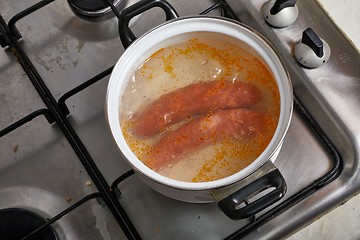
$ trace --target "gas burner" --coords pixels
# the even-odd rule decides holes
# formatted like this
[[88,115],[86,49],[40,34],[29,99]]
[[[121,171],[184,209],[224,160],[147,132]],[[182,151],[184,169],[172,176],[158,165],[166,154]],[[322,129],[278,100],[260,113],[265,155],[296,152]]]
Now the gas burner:
[[[39,216],[39,215],[28,210],[17,208],[8,208],[0,210],[0,220],[1,224],[0,231],[0,235],[2,240],[7,240],[20,239],[33,231],[44,224],[46,220]],[[50,226],[48,226],[41,232],[37,235],[36,239],[41,240],[56,240],[58,239],[56,234]]]
[[[82,19],[86,21],[94,22],[107,20],[114,16],[114,14],[110,6],[103,0],[68,0],[71,9],[75,15]],[[121,4],[124,1],[120,0],[113,0],[112,2],[115,7],[119,9]]]

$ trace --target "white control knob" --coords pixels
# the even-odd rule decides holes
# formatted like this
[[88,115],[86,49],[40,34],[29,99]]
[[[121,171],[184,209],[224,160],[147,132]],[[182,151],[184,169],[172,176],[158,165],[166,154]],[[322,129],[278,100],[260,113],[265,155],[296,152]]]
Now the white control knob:
[[303,30],[302,39],[295,46],[294,51],[295,57],[300,64],[308,68],[316,68],[324,64],[329,60],[331,53],[330,48],[326,41],[317,36],[315,32],[311,28],[307,28],[304,32]]
[[299,12],[298,8],[296,4],[296,0],[271,0],[263,5],[263,14],[266,21],[272,26],[280,28],[288,26],[295,22],[298,16]]

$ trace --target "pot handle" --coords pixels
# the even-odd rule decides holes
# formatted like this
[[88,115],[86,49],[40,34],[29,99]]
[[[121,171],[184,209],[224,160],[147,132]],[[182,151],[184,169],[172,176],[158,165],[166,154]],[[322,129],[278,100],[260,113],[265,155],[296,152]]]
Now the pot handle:
[[132,18],[152,8],[156,7],[160,7],[165,13],[166,17],[166,21],[180,17],[175,10],[167,1],[163,0],[142,0],[124,9],[120,14],[119,22],[118,24],[120,37],[123,45],[126,49],[136,38],[136,37],[133,33],[129,27],[129,23]]
[[[235,220],[248,218],[253,216],[279,200],[285,195],[287,188],[285,180],[278,169],[273,164],[270,160],[269,160],[258,170],[246,178],[238,182],[223,188],[211,190],[211,193],[218,203],[219,208],[230,218]],[[265,190],[273,188],[274,189],[254,201],[249,203],[248,200],[258,195]]]

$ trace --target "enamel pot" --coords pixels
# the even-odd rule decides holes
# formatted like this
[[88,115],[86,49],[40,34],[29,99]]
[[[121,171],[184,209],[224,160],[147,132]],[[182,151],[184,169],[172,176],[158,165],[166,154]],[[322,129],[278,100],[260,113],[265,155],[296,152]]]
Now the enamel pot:
[[[145,183],[155,190],[169,197],[183,201],[201,203],[216,201],[221,210],[229,217],[233,219],[241,219],[250,217],[278,201],[283,197],[286,191],[286,183],[280,172],[273,164],[280,149],[291,120],[293,105],[293,99],[292,86],[288,74],[276,52],[266,39],[252,29],[238,22],[221,17],[199,16],[178,18],[176,12],[164,1],[145,0],[140,2],[122,11],[119,23],[119,30],[123,44],[127,48],[116,64],[111,75],[107,90],[106,105],[107,120],[115,143],[123,157]],[[280,114],[277,127],[271,141],[258,158],[245,168],[230,176],[218,180],[206,182],[185,182],[171,179],[163,176],[153,171],[140,161],[128,146],[120,127],[121,123],[119,117],[122,112],[122,95],[128,82],[132,75],[147,58],[160,49],[191,38],[192,37],[215,37],[220,40],[244,44],[256,51],[271,71],[276,81],[280,95]],[[136,39],[128,26],[131,18],[153,7],[160,7],[165,11],[168,21]]]

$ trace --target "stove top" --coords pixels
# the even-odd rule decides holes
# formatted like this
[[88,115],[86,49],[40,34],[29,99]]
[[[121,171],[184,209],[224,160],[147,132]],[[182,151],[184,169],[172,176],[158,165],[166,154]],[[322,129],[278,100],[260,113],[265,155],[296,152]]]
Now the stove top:
[[[44,0],[39,2],[29,1],[1,1],[0,6],[0,42],[3,48],[0,52],[0,186],[0,209],[22,209],[46,220],[21,239],[37,238],[51,227],[57,239],[199,239],[249,239],[258,238],[277,239],[287,236],[358,193],[360,189],[360,180],[358,171],[360,134],[359,90],[359,54],[336,27],[315,1],[298,1],[299,17],[292,25],[284,28],[275,28],[267,24],[261,13],[264,1],[237,1],[233,0],[223,1],[169,1],[181,17],[202,13],[221,15],[239,20],[263,34],[278,51],[290,74],[294,88],[295,97],[293,118],[279,155],[275,163],[285,178],[288,188],[285,197],[279,202],[249,219],[234,221],[226,217],[215,204],[192,204],[170,199],[154,191],[141,181],[121,157],[112,139],[105,120],[104,107],[107,83],[113,66],[124,51],[119,36],[116,16],[90,21],[78,17],[67,1]],[[332,48],[329,62],[317,69],[307,69],[298,64],[293,55],[294,44],[301,39],[302,32],[310,26]],[[159,9],[153,9],[133,19],[130,25],[135,35],[139,36],[166,20],[164,15]],[[106,1],[115,14],[136,1]]]

